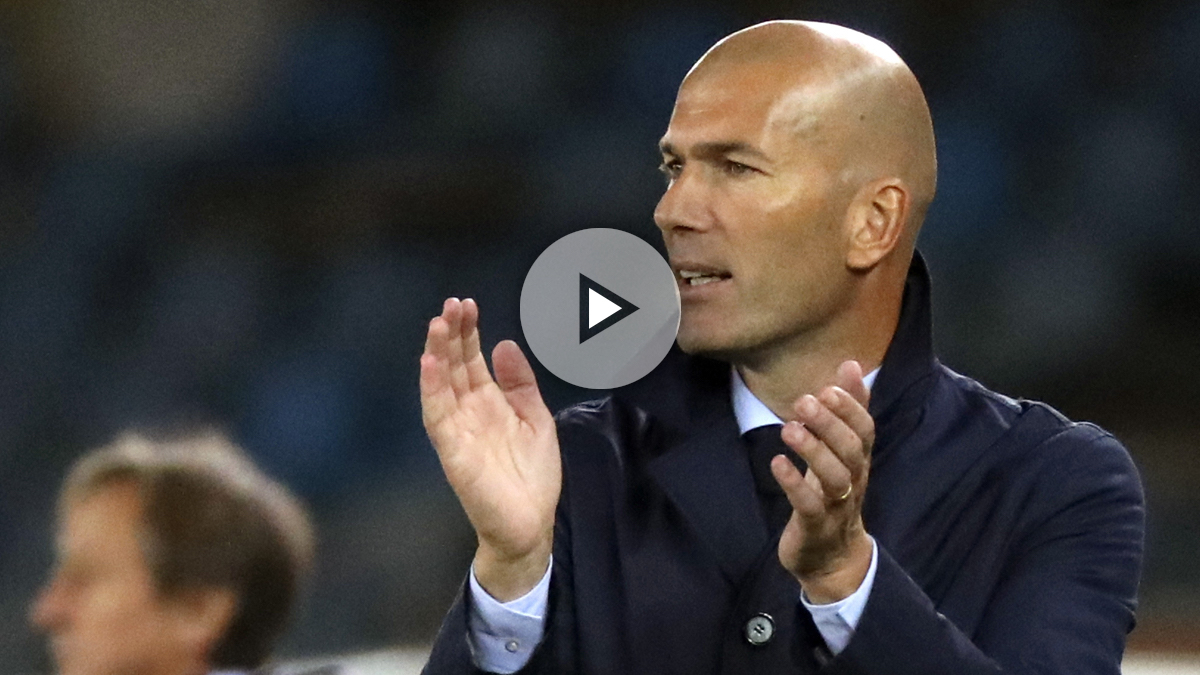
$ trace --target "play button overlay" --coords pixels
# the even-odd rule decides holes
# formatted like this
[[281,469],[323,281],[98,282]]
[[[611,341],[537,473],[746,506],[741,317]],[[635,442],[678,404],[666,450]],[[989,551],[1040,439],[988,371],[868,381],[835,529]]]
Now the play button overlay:
[[594,228],[574,232],[556,241],[539,256],[527,274],[521,294],[520,313],[523,332],[534,357],[554,375],[574,385],[592,389],[610,389],[626,385],[646,375],[658,365],[674,343],[680,316],[680,300],[675,278],[666,261],[654,247],[634,235],[614,229]]
[[579,342],[582,343],[625,318],[640,308],[631,303],[584,275],[579,274],[580,306],[579,310],[580,326]]

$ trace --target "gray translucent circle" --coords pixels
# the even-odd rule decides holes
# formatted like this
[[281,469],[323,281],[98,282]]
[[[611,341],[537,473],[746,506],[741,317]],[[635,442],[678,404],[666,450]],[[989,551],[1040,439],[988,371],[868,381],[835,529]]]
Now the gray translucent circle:
[[[674,343],[680,321],[680,300],[675,278],[666,260],[650,245],[632,234],[608,228],[591,228],[568,234],[548,247],[531,266],[522,289],[520,307],[522,330],[535,357],[554,375],[576,386],[594,389],[609,389],[626,385],[646,375],[658,365]],[[635,312],[581,342],[580,327],[580,275],[585,276],[639,308]]]

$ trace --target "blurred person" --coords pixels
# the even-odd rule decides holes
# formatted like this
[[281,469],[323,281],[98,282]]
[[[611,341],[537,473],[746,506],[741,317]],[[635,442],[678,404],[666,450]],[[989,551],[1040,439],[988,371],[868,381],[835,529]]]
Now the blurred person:
[[218,671],[224,674],[259,672],[287,622],[312,563],[314,543],[311,523],[302,505],[281,485],[262,473],[222,436],[213,433],[160,443],[131,433],[80,458],[69,472],[59,497],[56,567],[31,609],[31,622],[50,637],[52,655],[61,675],[198,675]]
[[430,325],[420,373],[424,420],[445,472],[477,534],[478,546],[466,585],[441,628],[425,672],[636,673],[855,673],[859,674],[1084,673],[1117,675],[1134,615],[1144,539],[1144,502],[1138,474],[1124,446],[1097,426],[1071,422],[1044,404],[1007,398],[941,365],[932,352],[929,273],[914,244],[937,183],[934,136],[926,100],[913,74],[889,46],[851,30],[827,24],[779,21],[739,30],[710,49],[684,78],[661,148],[668,185],[654,213],[680,287],[682,310],[678,347],[652,374],[603,400],[571,407],[554,418],[544,404],[528,362],[513,341],[500,342],[492,354],[493,377],[480,350],[477,304],[451,298]]

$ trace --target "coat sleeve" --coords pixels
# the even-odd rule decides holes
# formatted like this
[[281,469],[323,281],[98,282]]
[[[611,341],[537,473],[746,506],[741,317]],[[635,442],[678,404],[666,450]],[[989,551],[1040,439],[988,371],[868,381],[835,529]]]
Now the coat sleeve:
[[[521,675],[568,675],[574,672],[576,644],[574,619],[573,574],[571,538],[567,515],[570,489],[564,458],[564,478],[556,511],[552,566],[545,627],[542,639],[525,666],[517,672]],[[471,596],[469,582],[464,580],[457,597],[439,629],[428,660],[422,671],[422,675],[482,675],[486,673],[475,665],[468,637]],[[557,416],[561,446],[579,442],[573,429],[566,422],[569,410]]]
[[1039,496],[1049,507],[1039,511],[1039,519],[1018,539],[1001,575],[975,633],[968,636],[946,618],[886,550],[881,549],[876,580],[856,632],[844,651],[827,663],[822,672],[832,675],[934,675],[993,674],[1050,675],[1068,673],[1119,675],[1126,636],[1133,626],[1144,539],[1144,501],[1139,477],[1126,449],[1111,436],[1088,425],[1060,434],[1058,441],[1071,444],[1063,459],[1041,472]]
[[465,580],[450,610],[444,619],[433,645],[429,659],[422,670],[422,675],[460,675],[482,673],[474,664],[468,640],[468,618],[470,598],[469,585]]
[[[475,665],[469,642],[469,617],[471,598],[469,583],[465,580],[450,610],[445,617],[436,637],[428,660],[422,671],[422,675],[481,675],[487,672]],[[532,675],[567,672],[562,665],[570,661],[566,653],[570,643],[563,638],[571,630],[567,620],[571,612],[561,606],[570,600],[564,597],[564,589],[568,586],[569,568],[559,564],[560,556],[556,542],[555,560],[551,574],[551,582],[544,636],[525,667],[518,671],[522,675]]]

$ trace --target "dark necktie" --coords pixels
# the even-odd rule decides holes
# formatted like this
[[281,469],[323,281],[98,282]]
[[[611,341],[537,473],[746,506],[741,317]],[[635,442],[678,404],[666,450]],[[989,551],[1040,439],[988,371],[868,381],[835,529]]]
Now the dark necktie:
[[763,514],[772,536],[781,531],[791,514],[792,509],[782,489],[771,473],[770,464],[773,457],[779,454],[785,454],[803,472],[807,465],[781,438],[782,424],[773,424],[749,430],[743,436],[747,446],[749,462]]

